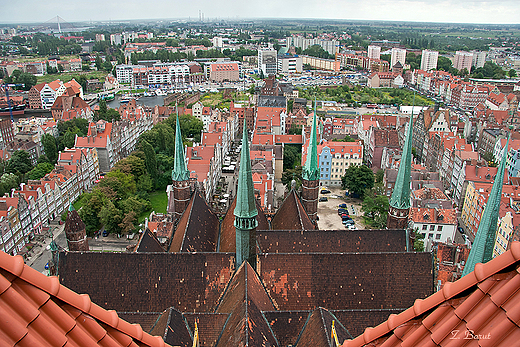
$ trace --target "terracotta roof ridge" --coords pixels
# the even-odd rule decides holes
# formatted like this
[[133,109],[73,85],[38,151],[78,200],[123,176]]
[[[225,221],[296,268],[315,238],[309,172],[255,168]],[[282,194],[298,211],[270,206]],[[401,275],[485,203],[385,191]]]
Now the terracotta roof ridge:
[[399,326],[404,324],[431,310],[450,299],[472,287],[477,285],[498,272],[510,266],[516,262],[520,261],[520,242],[516,241],[511,243],[511,248],[504,253],[484,264],[480,263],[476,263],[474,271],[454,282],[447,282],[442,289],[435,293],[424,299],[416,299],[412,307],[397,315],[393,314],[389,316],[388,320],[375,327],[367,327],[363,333],[354,339],[345,341],[342,346],[346,347],[363,346],[389,333]]
[[23,257],[19,255],[13,257],[0,250],[0,267],[8,272],[52,296],[57,298],[82,312],[111,327],[149,346],[169,346],[159,337],[153,336],[143,331],[142,327],[138,324],[132,324],[118,317],[116,311],[112,310],[106,310],[91,301],[89,294],[79,294],[61,284],[57,276],[52,276],[48,277],[24,263]]

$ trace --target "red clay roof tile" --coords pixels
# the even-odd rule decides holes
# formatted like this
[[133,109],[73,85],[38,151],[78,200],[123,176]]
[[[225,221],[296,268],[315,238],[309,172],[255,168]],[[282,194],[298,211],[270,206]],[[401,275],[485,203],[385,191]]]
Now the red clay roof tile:
[[422,301],[417,300],[412,307],[397,316],[391,315],[388,320],[375,329],[367,328],[365,333],[352,340],[344,341],[344,347],[362,346],[426,346],[430,345],[455,346],[499,346],[517,345],[520,338],[520,278],[517,268],[520,263],[520,242],[512,242],[510,250],[485,264],[478,264],[473,272],[453,283],[446,283],[442,290]]
[[0,345],[55,346],[62,346],[69,344],[80,346],[123,346],[136,345],[145,346],[166,346],[163,340],[145,333],[139,325],[132,325],[119,318],[114,311],[108,312],[91,302],[88,295],[80,295],[59,284],[57,277],[48,277],[25,265],[21,256],[13,257],[0,251],[0,323]]

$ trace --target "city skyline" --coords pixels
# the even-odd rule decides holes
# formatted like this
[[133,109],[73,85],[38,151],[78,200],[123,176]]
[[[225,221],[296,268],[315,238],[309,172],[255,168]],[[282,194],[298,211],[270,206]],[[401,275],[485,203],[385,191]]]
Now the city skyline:
[[234,0],[223,3],[205,0],[197,0],[184,7],[182,3],[161,0],[155,1],[145,7],[142,2],[133,0],[123,2],[119,1],[110,2],[94,0],[79,10],[77,4],[58,0],[52,0],[45,2],[26,0],[23,7],[31,11],[20,11],[19,3],[11,2],[3,4],[0,16],[0,23],[10,24],[15,23],[43,23],[58,15],[68,22],[87,21],[110,21],[141,20],[199,19],[199,10],[203,15],[205,20],[238,20],[271,18],[355,20],[399,21],[422,22],[491,24],[520,24],[520,2],[511,0],[484,1],[480,0],[474,1],[435,0],[427,2],[415,0],[381,0],[376,7],[371,3],[354,0],[341,1],[333,0],[297,2],[293,0],[281,2],[269,0],[255,6]]

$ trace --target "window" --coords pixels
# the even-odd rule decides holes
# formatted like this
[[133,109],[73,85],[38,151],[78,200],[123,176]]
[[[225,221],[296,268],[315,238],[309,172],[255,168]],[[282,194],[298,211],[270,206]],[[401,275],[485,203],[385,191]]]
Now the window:
[[440,240],[441,236],[441,234],[436,234],[435,238],[436,240]]
[[427,225],[425,225],[427,224],[423,225],[422,230],[427,230]]
[[434,231],[435,230],[435,226],[433,225],[430,226],[430,231]]
[[437,229],[437,231],[442,231],[443,227],[444,226],[438,226]]

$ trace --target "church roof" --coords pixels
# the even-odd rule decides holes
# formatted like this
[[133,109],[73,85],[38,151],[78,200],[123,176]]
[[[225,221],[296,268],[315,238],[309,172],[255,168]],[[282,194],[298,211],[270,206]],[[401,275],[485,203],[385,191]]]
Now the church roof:
[[257,231],[257,243],[260,249],[260,253],[319,253],[332,252],[336,253],[353,252],[402,252],[406,251],[406,234],[404,230],[391,230],[386,229],[382,230],[306,230],[290,231],[286,230],[282,231]]
[[58,267],[60,282],[73,290],[84,293],[89,293],[91,300],[105,307],[121,312],[161,312],[172,306],[182,312],[210,312],[221,295],[234,270],[234,254],[223,253],[136,253],[87,252],[60,252]]
[[57,346],[69,345],[82,346],[167,346],[161,338],[151,336],[142,330],[141,326],[131,324],[123,320],[113,311],[107,311],[91,301],[89,295],[81,295],[60,284],[56,276],[48,277],[25,264],[21,256],[11,256],[0,250],[0,345],[5,346],[19,345],[36,346],[52,345]]
[[199,334],[199,340],[200,346],[215,346],[223,329],[223,328],[227,321],[229,314],[211,313],[184,313],[183,315],[192,331],[194,331],[195,327],[195,322],[197,322]]
[[293,189],[292,189],[274,216],[271,221],[271,230],[309,230],[316,228],[308,216],[300,200]]
[[173,308],[168,308],[160,315],[150,332],[151,335],[162,337],[165,342],[173,346],[191,347],[193,343],[193,336],[188,326],[187,322],[183,317],[182,313]]
[[156,237],[147,227],[144,232],[142,234],[137,245],[135,252],[165,252],[165,251]]
[[264,310],[274,310],[275,308],[272,301],[258,276],[249,263],[244,261],[231,280],[215,311],[217,313],[229,313],[230,315],[216,346],[262,346],[264,345],[275,346],[279,345],[274,335],[261,311]]
[[345,327],[341,323],[331,312],[321,307],[319,307],[310,313],[302,331],[301,332],[295,345],[295,347],[312,347],[316,346],[337,347],[336,340],[340,343],[352,337]]
[[216,252],[217,244],[219,229],[219,219],[207,204],[205,199],[201,195],[198,190],[193,193],[190,201],[186,209],[182,215],[179,221],[169,248],[169,252]]
[[272,330],[280,345],[281,346],[285,346],[294,345],[308,318],[310,311],[264,311],[263,314]]
[[86,227],[84,223],[81,219],[77,211],[74,209],[71,210],[69,209],[66,220],[64,229],[65,233],[75,233],[86,229]]
[[403,308],[409,307],[418,298],[425,298],[433,292],[433,282],[432,255],[428,253],[401,252],[397,253],[331,253],[271,253],[258,255],[259,263],[259,274],[273,301],[277,303],[280,310],[312,310],[320,306],[336,310],[360,309],[371,310]]
[[[219,252],[235,252],[236,248],[236,229],[234,225],[234,221],[235,217],[233,213],[236,205],[236,196],[226,214],[223,220],[222,219],[221,227],[219,243]],[[258,201],[256,199],[255,202],[257,207],[258,215],[255,217],[258,223],[257,230],[269,230],[269,224],[265,215],[259,205]]]
[[513,242],[510,250],[484,264],[477,264],[474,271],[454,282],[449,282],[439,291],[423,300],[418,300],[405,311],[397,315],[391,315],[388,320],[373,328],[367,328],[364,333],[352,340],[345,341],[342,347],[381,346],[461,346],[465,345],[486,346],[510,346],[517,345],[520,338],[520,275],[518,267],[520,263],[520,242]]

